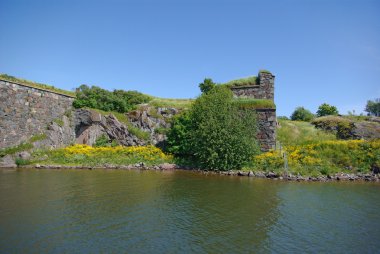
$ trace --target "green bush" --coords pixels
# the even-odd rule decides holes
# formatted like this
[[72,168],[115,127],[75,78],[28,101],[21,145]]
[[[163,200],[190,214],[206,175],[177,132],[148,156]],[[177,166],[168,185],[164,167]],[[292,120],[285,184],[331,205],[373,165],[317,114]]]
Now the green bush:
[[304,121],[308,122],[312,120],[314,117],[314,115],[308,110],[303,107],[297,107],[294,112],[293,112],[291,116],[291,120],[296,121]]
[[191,155],[200,167],[213,170],[218,170],[239,169],[249,162],[251,157],[259,151],[258,145],[256,139],[256,115],[253,110],[245,109],[240,109],[237,105],[233,103],[233,96],[231,91],[227,88],[223,86],[218,86],[207,93],[202,94],[194,103],[189,112],[174,120],[172,129],[168,136],[168,143],[169,149],[176,154],[180,154]]
[[320,105],[316,113],[318,114],[316,115],[320,117],[324,116],[333,115],[337,115],[339,114],[337,108],[334,106],[330,105],[326,103],[324,103]]
[[89,87],[86,85],[81,85],[76,91],[76,98],[73,103],[73,107],[80,108],[86,107],[98,109],[105,111],[115,111],[120,113],[124,113],[129,111],[135,108],[135,105],[148,102],[153,98],[143,94],[136,91],[131,91],[115,90],[112,92],[109,91],[96,86]]
[[21,166],[30,164],[30,162],[31,161],[20,158],[16,158],[15,161],[15,163],[18,167]]

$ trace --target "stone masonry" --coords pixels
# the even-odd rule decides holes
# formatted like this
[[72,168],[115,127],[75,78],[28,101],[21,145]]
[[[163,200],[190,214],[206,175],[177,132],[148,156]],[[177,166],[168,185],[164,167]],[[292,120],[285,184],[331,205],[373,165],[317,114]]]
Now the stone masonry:
[[[265,99],[274,100],[274,80],[275,76],[268,72],[259,72],[258,77],[258,84],[254,84],[246,86],[240,86],[230,87],[233,93],[235,98],[244,98]],[[276,118],[276,110],[271,108],[256,109],[258,125],[258,130],[257,137],[262,151],[267,151],[271,149],[275,148],[276,142],[276,127],[277,123]]]
[[[55,126],[57,122],[64,126],[68,120],[73,109],[72,104],[74,98],[69,96],[31,87],[13,82],[9,82],[4,80],[0,80],[0,149],[6,147],[18,145],[23,142],[27,142],[34,135],[45,133],[53,126],[60,130],[62,126]],[[68,131],[68,134],[61,137],[62,145],[69,144],[75,139],[75,133]]]

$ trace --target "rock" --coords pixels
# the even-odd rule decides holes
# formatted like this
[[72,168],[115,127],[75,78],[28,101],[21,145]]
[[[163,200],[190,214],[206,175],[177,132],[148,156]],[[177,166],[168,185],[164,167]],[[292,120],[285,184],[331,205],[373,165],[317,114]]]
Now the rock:
[[249,172],[239,171],[238,174],[240,176],[248,176]]
[[277,176],[277,174],[273,172],[268,172],[266,175],[267,178],[276,178]]
[[252,172],[254,171],[249,171],[248,176],[249,177],[254,177],[256,175]]
[[172,170],[176,168],[176,166],[177,165],[168,163],[164,163],[159,166],[161,168],[159,169],[166,170]]
[[13,159],[11,155],[6,155],[5,157],[1,158],[0,159],[0,167],[5,168],[12,168],[17,167],[17,166],[14,159]]
[[26,151],[23,151],[18,153],[17,152],[16,156],[21,159],[26,160],[27,160],[31,157],[30,153]]
[[380,165],[379,164],[375,164],[375,163],[371,166],[371,170],[373,174],[380,174]]
[[262,172],[255,172],[254,176],[261,178],[265,178],[267,176]]

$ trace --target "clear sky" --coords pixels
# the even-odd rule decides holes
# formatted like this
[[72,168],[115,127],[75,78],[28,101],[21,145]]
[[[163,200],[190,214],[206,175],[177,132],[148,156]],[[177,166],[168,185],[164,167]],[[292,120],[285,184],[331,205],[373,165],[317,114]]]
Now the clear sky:
[[276,75],[275,99],[278,115],[290,115],[296,106],[303,106],[315,112],[320,104],[325,102],[337,106],[341,114],[351,110],[362,111],[367,100],[380,97],[380,1],[358,0],[299,0],[257,1],[221,0],[217,1],[197,0],[141,0],[131,1],[103,0],[74,1],[64,0],[0,0],[0,72],[70,90],[82,84],[97,85],[110,90],[115,89],[136,90],[159,97],[178,98],[194,98],[200,94],[198,85],[206,76],[218,83],[241,77],[256,75],[259,69],[267,69]]

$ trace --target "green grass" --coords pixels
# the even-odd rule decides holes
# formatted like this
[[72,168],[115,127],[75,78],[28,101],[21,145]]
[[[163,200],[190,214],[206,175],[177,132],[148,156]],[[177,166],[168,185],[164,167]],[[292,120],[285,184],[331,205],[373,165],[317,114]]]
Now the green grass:
[[127,117],[124,113],[114,112],[115,111],[109,112],[107,112],[102,110],[96,109],[87,108],[85,109],[92,110],[99,113],[104,116],[112,114],[122,123],[126,125],[128,127],[128,131],[132,134],[141,139],[147,141],[150,139],[150,133],[142,130],[132,125]]
[[0,157],[3,157],[7,155],[13,155],[13,154],[27,150],[29,150],[34,147],[33,146],[31,143],[21,143],[21,144],[16,146],[5,148],[0,150]]
[[47,135],[44,133],[40,133],[42,134],[37,134],[33,136],[26,142],[20,144],[16,146],[9,147],[1,149],[0,150],[0,158],[5,156],[8,155],[12,155],[16,153],[32,149],[33,147],[33,143],[39,141],[43,140],[47,138]]
[[195,101],[192,99],[177,99],[159,98],[153,98],[148,104],[148,105],[156,107],[164,108],[168,108],[185,109],[190,108],[192,104]]
[[283,145],[300,145],[322,141],[331,140],[336,140],[336,136],[334,134],[326,132],[322,130],[316,129],[313,125],[308,122],[298,121],[282,120],[278,119],[280,126],[277,130],[277,140]]
[[29,140],[30,143],[33,143],[37,141],[45,140],[47,137],[48,136],[44,133],[40,134],[38,134],[31,137]]
[[26,85],[27,86],[35,88],[49,91],[57,93],[66,95],[71,97],[75,97],[75,92],[73,92],[57,88],[51,85],[39,83],[23,79],[12,76],[5,74],[0,74],[0,79],[6,80],[12,82],[14,82]]
[[244,98],[240,98],[238,99],[234,99],[234,103],[238,105],[240,108],[251,109],[275,109],[276,107],[273,101],[272,100],[264,99],[256,99]]
[[228,87],[245,86],[249,86],[258,85],[259,83],[258,77],[256,76],[252,76],[244,78],[233,80],[222,84],[220,84]]

